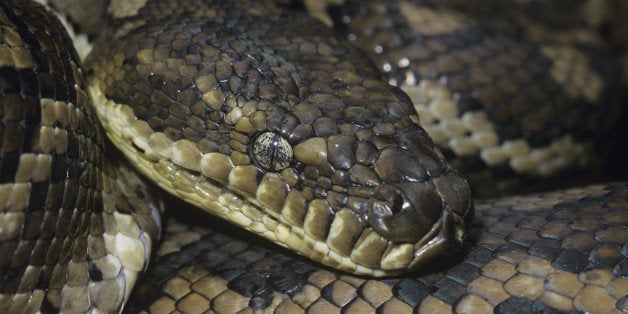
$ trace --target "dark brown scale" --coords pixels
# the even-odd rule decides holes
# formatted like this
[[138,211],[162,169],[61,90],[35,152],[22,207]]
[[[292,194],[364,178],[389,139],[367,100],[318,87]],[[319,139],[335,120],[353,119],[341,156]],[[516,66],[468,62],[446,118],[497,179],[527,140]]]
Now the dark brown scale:
[[422,181],[426,178],[427,174],[421,164],[409,153],[401,149],[389,148],[381,152],[379,157],[374,165],[374,169],[382,179],[388,182],[398,182],[403,180]]
[[288,139],[294,142],[297,142],[305,140],[313,136],[314,134],[313,127],[309,124],[300,124],[299,126],[295,127],[293,131],[289,134]]
[[354,150],[354,146],[355,140],[349,135],[334,135],[329,137],[327,142],[328,160],[332,166],[337,169],[348,169],[355,163]]
[[340,186],[345,186],[349,184],[348,172],[344,171],[337,171],[331,176],[331,180],[333,184]]
[[372,169],[367,167],[359,164],[354,166],[348,171],[350,179],[359,184],[366,187],[374,187],[381,184],[381,183],[376,173]]
[[369,142],[365,142],[361,141],[356,146],[355,154],[357,162],[366,165],[370,165],[376,160],[377,156],[377,151],[375,147],[371,144]]

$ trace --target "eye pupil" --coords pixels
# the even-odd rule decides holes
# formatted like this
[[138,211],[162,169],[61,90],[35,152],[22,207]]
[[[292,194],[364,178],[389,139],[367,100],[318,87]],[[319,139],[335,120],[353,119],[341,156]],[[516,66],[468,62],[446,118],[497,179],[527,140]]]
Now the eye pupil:
[[277,171],[282,170],[288,167],[292,161],[293,153],[292,148],[288,142],[282,137],[277,134],[270,132],[265,132],[258,136],[253,145],[252,153],[255,160],[257,161],[258,165],[269,171]]

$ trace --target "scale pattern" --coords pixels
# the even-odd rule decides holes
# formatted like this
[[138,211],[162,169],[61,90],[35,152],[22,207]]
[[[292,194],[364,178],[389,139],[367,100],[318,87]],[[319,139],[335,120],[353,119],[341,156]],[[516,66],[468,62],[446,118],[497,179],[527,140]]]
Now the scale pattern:
[[0,131],[0,253],[0,313],[45,311],[84,312],[89,310],[114,311],[127,301],[139,272],[145,269],[151,246],[159,232],[158,203],[153,199],[141,181],[129,168],[105,160],[103,131],[97,123],[93,108],[83,88],[82,74],[77,65],[78,59],[61,24],[42,6],[25,4],[10,0],[0,4]]
[[448,256],[418,274],[381,280],[356,277],[318,266],[266,243],[253,243],[245,236],[225,235],[232,230],[203,227],[207,222],[180,203],[168,203],[171,209],[176,208],[178,213],[191,214],[187,219],[178,217],[169,221],[164,241],[151,268],[139,283],[128,310],[133,313],[143,310],[153,313],[194,311],[237,312],[251,309],[272,312],[291,312],[305,310],[312,313],[349,311],[362,312],[408,313],[413,311],[446,313],[493,312],[501,313],[570,311],[602,313],[628,310],[628,183],[614,183],[539,194],[479,201],[471,228],[469,245],[462,256]]
[[[467,183],[452,169],[418,123],[447,125],[464,137],[450,142],[443,148],[463,155],[495,142],[496,135],[474,128],[485,121],[482,114],[447,122],[453,103],[465,95],[494,102],[517,90],[523,95],[514,114],[494,103],[483,114],[529,129],[513,135],[508,126],[488,125],[508,135],[500,149],[479,156],[485,162],[506,159],[513,170],[536,171],[524,157],[549,141],[537,123],[556,116],[545,102],[536,113],[528,102],[543,100],[536,92],[558,91],[577,96],[584,111],[606,91],[598,70],[581,50],[556,45],[528,45],[492,36],[504,23],[491,19],[483,26],[425,1],[392,1],[390,8],[379,4],[339,20],[351,41],[367,42],[378,26],[361,35],[350,29],[370,9],[397,14],[421,11],[425,20],[405,19],[430,49],[443,50],[437,43],[458,40],[472,52],[469,61],[454,53],[460,62],[427,62],[423,71],[404,57],[404,50],[388,59],[398,43],[375,46],[373,59],[386,73],[413,66],[404,77],[417,107],[399,90],[384,83],[377,69],[349,44],[300,13],[289,15],[253,1],[97,1],[92,8],[107,10],[92,16],[94,30],[103,20],[112,23],[87,63],[92,76],[91,93],[99,103],[94,111],[85,92],[77,59],[59,22],[40,6],[9,0],[0,5],[0,81],[2,122],[0,126],[0,250],[15,253],[0,257],[0,311],[116,312],[128,301],[128,311],[312,311],[457,312],[572,311],[603,312],[627,310],[627,183],[622,183],[479,202],[475,221]],[[161,175],[158,184],[180,197],[204,205],[230,220],[339,269],[382,276],[378,268],[415,267],[433,254],[411,253],[424,247],[426,232],[445,244],[434,253],[462,242],[464,229],[471,227],[466,247],[408,275],[383,279],[361,278],[317,265],[267,244],[255,244],[197,225],[206,218],[171,220],[155,265],[131,298],[131,288],[146,266],[151,246],[159,233],[158,205],[139,178],[118,160],[95,121],[96,112],[102,117],[112,139],[142,172]],[[503,53],[532,65],[532,74],[550,75],[551,79],[530,82],[531,94],[507,82],[514,67],[504,58],[487,59],[489,53]],[[562,134],[562,128],[583,123],[578,116],[557,122],[551,134]],[[581,150],[569,139],[549,146],[558,151]],[[586,137],[598,119],[592,114],[591,123],[569,137]],[[277,147],[249,150],[256,137]],[[543,170],[552,175],[566,161],[558,159]],[[471,92],[463,86],[466,79],[483,88]],[[448,70],[449,66],[464,68],[461,79]],[[404,37],[377,35],[375,43]],[[168,203],[171,211],[186,211],[180,203]],[[264,43],[261,36],[271,33],[278,42]],[[435,17],[451,18],[446,23],[430,25]],[[295,155],[294,164],[273,157]],[[479,63],[489,67],[484,74],[473,69]],[[356,261],[377,269],[365,271]],[[111,51],[118,39],[123,50]],[[385,16],[373,25],[390,23]],[[401,210],[386,206],[402,202]],[[462,31],[449,37],[442,31]],[[432,128],[437,145],[439,130]],[[528,32],[536,25],[523,25]],[[388,82],[401,82],[394,76]]]
[[536,1],[380,1],[346,1],[332,11],[336,28],[369,55],[391,84],[401,87],[411,98],[420,118],[420,122],[449,161],[469,180],[476,195],[483,197],[540,190],[565,183],[565,177],[578,178],[604,157],[614,123],[613,119],[621,109],[616,66],[609,51],[601,41],[576,15],[564,14],[569,10],[557,4],[540,3]]
[[[416,268],[439,253],[461,244],[472,210],[470,191],[466,182],[445,160],[427,133],[417,124],[418,118],[409,98],[397,88],[389,85],[365,56],[323,25],[299,12],[294,13],[254,1],[197,1],[180,4],[168,1],[148,2],[134,15],[114,19],[93,44],[96,48],[84,63],[93,74],[90,86],[100,120],[113,142],[140,171],[171,193],[205,210],[322,263],[352,273],[375,276],[396,274]],[[261,143],[275,143],[275,147],[258,147]]]

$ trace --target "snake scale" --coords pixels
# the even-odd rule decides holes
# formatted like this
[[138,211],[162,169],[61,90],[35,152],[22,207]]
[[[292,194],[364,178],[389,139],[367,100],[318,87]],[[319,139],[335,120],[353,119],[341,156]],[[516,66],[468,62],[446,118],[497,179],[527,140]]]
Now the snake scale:
[[[2,113],[0,175],[0,312],[183,312],[572,312],[620,312],[628,310],[628,184],[614,183],[472,202],[471,194],[482,196],[550,187],[561,181],[574,180],[602,156],[613,117],[617,111],[612,61],[594,34],[584,28],[572,27],[573,19],[541,10],[535,1],[493,3],[444,1],[439,6],[430,1],[361,1],[273,3],[269,1],[50,1],[82,34],[71,38],[53,14],[41,5],[15,0],[0,3],[0,109]],[[225,225],[224,219],[285,247],[280,248]],[[203,215],[178,199],[202,208],[216,216]],[[175,195],[159,197],[156,185]],[[317,21],[301,11],[306,6]]]

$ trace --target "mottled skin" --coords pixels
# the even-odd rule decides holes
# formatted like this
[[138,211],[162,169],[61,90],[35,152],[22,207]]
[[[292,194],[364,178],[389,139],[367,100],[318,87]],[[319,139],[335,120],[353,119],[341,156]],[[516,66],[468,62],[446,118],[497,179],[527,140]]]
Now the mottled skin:
[[470,180],[473,192],[482,197],[518,193],[563,185],[567,178],[575,181],[604,158],[614,119],[621,109],[616,65],[609,50],[594,33],[589,30],[576,14],[560,14],[569,11],[558,3],[540,3],[536,1],[399,1],[349,1],[332,9],[336,28],[365,51],[382,71],[390,82],[408,93],[419,113],[420,122],[451,163]]
[[465,253],[439,259],[428,268],[412,273],[383,280],[349,275],[315,264],[268,243],[262,243],[214,222],[208,227],[195,209],[177,202],[167,204],[182,214],[168,221],[164,241],[151,268],[138,284],[135,297],[128,306],[129,312],[198,311],[232,312],[254,310],[277,313],[285,312],[330,313],[346,312],[369,313],[551,313],[560,312],[620,313],[628,309],[627,237],[628,211],[628,184],[624,182],[529,195],[477,201]]
[[160,205],[133,171],[111,155],[106,155],[104,131],[97,122],[94,109],[85,90],[78,58],[65,31],[55,18],[41,6],[10,0],[0,3],[0,290],[0,312],[6,313],[43,311],[52,312],[61,310],[66,312],[111,311],[121,308],[128,298],[138,276],[147,266],[152,244],[157,241],[160,230],[159,211]]
[[[420,126],[408,96],[384,82],[371,62],[344,41],[304,15],[290,15],[254,2],[213,1],[180,3],[131,1],[98,1],[92,8],[109,8],[99,19],[82,19],[100,43],[87,62],[91,93],[99,104],[95,107],[111,139],[140,171],[155,177],[158,185],[233,222],[334,268],[325,268],[235,241],[209,230],[173,222],[160,249],[160,259],[128,305],[129,311],[252,311],[432,311],[543,311],[548,310],[601,312],[626,309],[628,286],[625,270],[626,196],[625,183],[518,198],[506,198],[481,204],[464,255],[441,259],[427,268],[393,279],[367,279],[341,273],[337,269],[379,276],[419,267],[434,254],[461,243],[473,213],[467,184],[444,161],[438,149]],[[91,258],[99,248],[76,241],[54,252],[71,252],[79,256],[65,267],[61,258],[55,280],[37,283],[36,298],[28,297],[36,276],[27,272],[16,293],[15,269],[11,268],[1,287],[0,306],[6,310],[42,308],[46,311],[116,310],[127,298],[134,275],[99,263],[96,268]],[[103,233],[104,240],[139,234],[139,241],[124,238],[119,248],[135,242],[146,249],[154,236],[154,206],[139,200],[147,194],[138,179],[111,166],[88,153],[88,169],[92,163],[105,175],[94,179],[95,213],[100,213],[100,184],[114,187],[115,202],[102,201],[103,214],[91,216],[87,244]],[[80,104],[77,123],[79,131],[91,117],[89,107]],[[114,251],[107,258],[123,260],[148,253]],[[95,146],[102,152],[98,127],[89,125]],[[467,25],[454,23],[426,31],[437,32]],[[140,259],[132,262],[131,272],[141,270],[147,261]],[[123,278],[127,285],[99,284],[112,278]],[[21,52],[11,52],[8,65],[15,67]],[[14,230],[20,223],[8,219],[4,230]],[[9,76],[4,76],[3,92],[12,90]],[[14,175],[26,180],[21,169],[35,169],[26,164]],[[68,282],[59,293],[66,269]],[[220,11],[203,5],[220,3]],[[101,20],[113,26],[101,31]],[[42,114],[48,107],[46,100],[41,103]],[[11,137],[3,146],[17,143]],[[91,145],[77,150],[89,153]],[[171,211],[183,206],[170,204]]]

